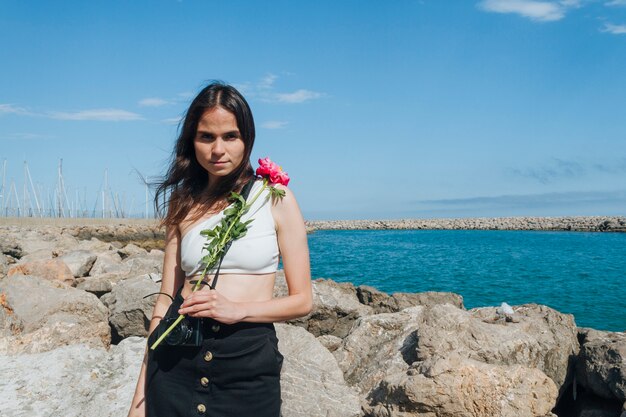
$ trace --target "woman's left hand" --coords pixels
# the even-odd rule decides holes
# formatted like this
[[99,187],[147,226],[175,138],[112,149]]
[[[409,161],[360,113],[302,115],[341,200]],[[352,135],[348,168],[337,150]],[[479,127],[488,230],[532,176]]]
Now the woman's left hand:
[[212,318],[224,324],[232,324],[241,321],[244,317],[244,312],[239,304],[228,299],[216,290],[204,290],[192,292],[182,303],[178,313],[198,318],[203,317]]

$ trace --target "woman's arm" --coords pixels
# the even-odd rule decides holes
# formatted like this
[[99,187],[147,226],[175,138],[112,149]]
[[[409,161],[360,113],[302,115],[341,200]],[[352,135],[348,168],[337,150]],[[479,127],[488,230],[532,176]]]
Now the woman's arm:
[[[161,284],[160,292],[169,294],[173,297],[177,288],[184,284],[184,272],[180,267],[180,232],[178,227],[174,226],[166,226],[166,236],[165,251]],[[145,417],[144,393],[145,377],[147,362],[147,351],[148,347],[145,352],[135,392],[128,415],[130,417]],[[164,295],[159,294],[156,300],[149,328],[149,334],[155,329],[161,319],[166,313],[171,303],[171,299]]]
[[307,315],[313,309],[309,254],[305,224],[296,200],[291,190],[284,186],[275,186],[286,191],[285,197],[273,200],[272,212],[277,228],[277,238],[282,258],[289,296],[258,302],[234,302],[227,299],[216,290],[204,291],[193,294],[184,301],[178,313],[196,317],[211,317],[226,324],[230,324],[241,321],[254,322],[270,322],[283,321]]

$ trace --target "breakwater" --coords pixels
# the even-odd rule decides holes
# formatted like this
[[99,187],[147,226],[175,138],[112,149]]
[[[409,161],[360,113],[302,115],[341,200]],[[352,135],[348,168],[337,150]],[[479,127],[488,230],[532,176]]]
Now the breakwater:
[[511,217],[455,218],[409,219],[387,220],[336,220],[310,221],[306,222],[310,231],[319,230],[448,230],[525,230],[558,231],[612,232],[626,232],[626,216],[565,216],[561,217]]

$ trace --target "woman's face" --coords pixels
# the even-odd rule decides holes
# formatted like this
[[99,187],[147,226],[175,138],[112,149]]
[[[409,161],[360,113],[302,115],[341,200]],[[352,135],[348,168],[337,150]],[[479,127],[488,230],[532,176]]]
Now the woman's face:
[[238,128],[234,114],[221,107],[215,107],[205,111],[199,120],[194,141],[194,148],[197,161],[208,173],[210,183],[233,172],[242,162],[245,150],[245,146]]

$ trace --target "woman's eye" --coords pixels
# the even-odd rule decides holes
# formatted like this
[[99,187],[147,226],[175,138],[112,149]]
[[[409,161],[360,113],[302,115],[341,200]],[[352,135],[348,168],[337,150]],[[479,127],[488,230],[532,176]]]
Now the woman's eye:
[[201,139],[206,140],[212,140],[214,139],[213,135],[207,134],[203,134],[199,137],[201,137]]
[[234,140],[238,139],[239,135],[234,133],[233,133],[226,135],[226,139],[230,140]]

